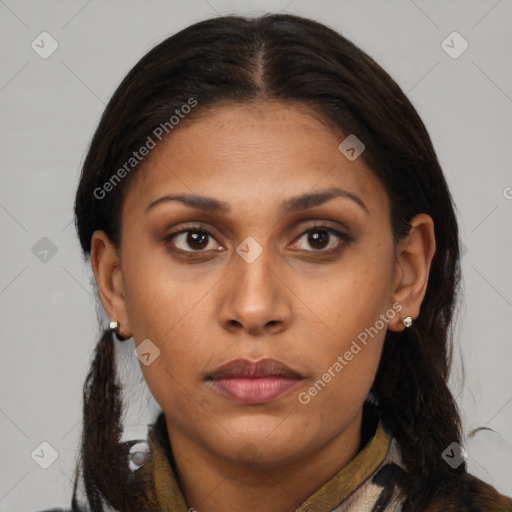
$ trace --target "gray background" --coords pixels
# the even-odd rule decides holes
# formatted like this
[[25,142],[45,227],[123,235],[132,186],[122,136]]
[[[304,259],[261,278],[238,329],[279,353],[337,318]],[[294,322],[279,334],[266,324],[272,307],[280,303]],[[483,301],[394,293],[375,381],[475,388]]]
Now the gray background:
[[[0,416],[2,467],[0,478],[0,512],[31,511],[53,505],[69,505],[73,472],[80,431],[82,386],[97,337],[96,301],[90,283],[91,272],[83,262],[72,222],[73,200],[83,156],[104,107],[120,80],[144,53],[167,36],[194,21],[229,12],[254,13],[283,10],[313,18],[331,25],[364,49],[388,71],[408,95],[427,125],[458,207],[463,244],[464,292],[460,310],[451,386],[463,413],[465,434],[480,426],[488,428],[467,439],[470,471],[512,496],[511,458],[512,454],[512,272],[512,240],[510,222],[512,215],[512,68],[512,0],[449,1],[401,0],[308,1],[304,0],[231,1],[225,0],[159,1],[40,1],[0,0],[0,29],[2,64],[0,71],[1,151],[0,223],[1,227],[0,314],[2,340]],[[58,458],[46,471],[33,461],[30,454],[45,440],[58,451]],[[455,60],[440,45],[455,30],[469,43],[469,48]],[[58,49],[45,60],[30,45],[45,30],[58,42]],[[58,252],[41,253],[49,243],[40,239],[47,236]],[[461,49],[459,40],[448,44]]]

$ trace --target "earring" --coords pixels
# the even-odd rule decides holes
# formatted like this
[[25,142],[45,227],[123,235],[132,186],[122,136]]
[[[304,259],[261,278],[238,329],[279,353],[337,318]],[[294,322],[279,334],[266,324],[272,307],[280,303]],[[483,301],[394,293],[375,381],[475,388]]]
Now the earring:
[[405,327],[403,328],[408,328],[412,326],[413,322],[413,320],[411,316],[407,316],[406,318],[402,320],[402,325]]
[[114,332],[117,337],[120,341],[123,341],[127,339],[123,335],[122,337],[122,332],[120,324],[120,322],[116,320],[112,321],[110,321],[109,328],[110,330]]

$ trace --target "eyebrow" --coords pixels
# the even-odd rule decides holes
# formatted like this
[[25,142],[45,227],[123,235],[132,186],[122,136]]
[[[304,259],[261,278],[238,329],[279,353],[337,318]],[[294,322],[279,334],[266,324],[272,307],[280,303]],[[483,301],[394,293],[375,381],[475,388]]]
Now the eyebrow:
[[[287,214],[296,211],[301,211],[321,205],[330,200],[337,197],[348,199],[355,203],[368,213],[370,212],[362,199],[356,195],[341,188],[334,187],[323,191],[311,193],[307,193],[290,198],[283,202],[280,208],[283,214]],[[178,201],[192,208],[198,209],[207,212],[222,214],[227,214],[231,211],[228,203],[210,197],[190,194],[178,194],[176,195],[166,195],[161,197],[150,203],[146,209],[146,213],[158,205],[165,202],[172,201]]]

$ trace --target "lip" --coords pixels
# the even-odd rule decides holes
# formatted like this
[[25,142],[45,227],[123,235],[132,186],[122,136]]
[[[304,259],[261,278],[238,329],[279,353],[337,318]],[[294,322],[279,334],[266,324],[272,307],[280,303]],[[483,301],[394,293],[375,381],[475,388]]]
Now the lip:
[[219,366],[207,379],[215,390],[228,397],[240,403],[255,405],[269,403],[282,396],[298,385],[303,377],[283,363],[275,359],[265,358],[258,361],[252,361],[245,359],[236,359]]

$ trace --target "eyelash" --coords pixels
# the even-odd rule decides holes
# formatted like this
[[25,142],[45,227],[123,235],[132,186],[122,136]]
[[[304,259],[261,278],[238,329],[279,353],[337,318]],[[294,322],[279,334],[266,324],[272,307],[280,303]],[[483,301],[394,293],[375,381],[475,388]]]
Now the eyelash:
[[[331,255],[339,251],[342,245],[347,245],[354,241],[352,237],[329,226],[322,224],[314,225],[301,233],[298,237],[294,239],[294,243],[300,240],[306,234],[317,231],[324,231],[339,238],[344,241],[344,244],[339,244],[335,247],[327,250],[321,249],[310,249],[299,249],[300,252],[305,253],[303,252]],[[163,239],[163,243],[167,246],[172,239],[181,234],[199,232],[215,240],[215,237],[205,228],[199,225],[195,225],[170,234]],[[200,250],[193,250],[187,251],[177,248],[169,249],[178,252],[188,258],[197,258],[197,255],[202,255],[207,253],[210,251]]]

